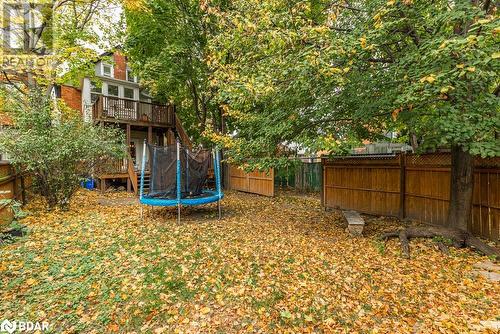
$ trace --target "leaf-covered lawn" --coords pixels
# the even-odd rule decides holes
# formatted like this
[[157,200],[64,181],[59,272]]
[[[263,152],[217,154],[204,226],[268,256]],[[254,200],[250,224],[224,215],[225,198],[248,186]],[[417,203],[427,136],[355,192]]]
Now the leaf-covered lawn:
[[[415,332],[428,333],[433,331],[452,332],[477,331],[479,320],[495,320],[500,314],[500,286],[471,275],[472,264],[483,259],[468,250],[453,250],[450,257],[442,256],[430,240],[412,241],[412,260],[401,259],[398,242],[392,240],[385,245],[375,241],[375,234],[394,225],[390,219],[369,218],[364,238],[350,238],[344,230],[345,226],[336,212],[322,212],[318,198],[284,193],[273,199],[231,192],[223,201],[224,219],[217,222],[215,206],[183,210],[181,225],[175,222],[175,209],[156,209],[151,218],[140,220],[138,206],[101,206],[95,192],[82,191],[76,197],[69,212],[36,213],[23,221],[31,230],[30,234],[14,243],[0,246],[0,319],[48,320],[54,332],[198,333],[203,332],[229,333],[242,332]],[[129,195],[115,194],[107,197],[124,197]]]

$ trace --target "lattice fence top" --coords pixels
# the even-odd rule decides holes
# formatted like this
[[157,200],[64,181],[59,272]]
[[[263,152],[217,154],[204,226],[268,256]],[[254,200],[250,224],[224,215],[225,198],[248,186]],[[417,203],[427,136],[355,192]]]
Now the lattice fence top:
[[390,165],[400,165],[400,159],[399,155],[360,155],[358,156],[347,156],[343,157],[323,158],[322,159],[323,164],[328,165]]
[[[371,156],[367,155],[339,157],[329,158],[323,157],[322,161],[324,165],[377,165],[386,165],[391,166],[400,164],[400,159],[404,159],[404,165],[411,167],[423,166],[430,167],[444,167],[449,168],[451,165],[451,154],[447,152],[441,152],[437,153],[387,155],[375,155]],[[500,157],[486,158],[476,157],[474,160],[474,164],[476,168],[487,168],[500,169]]]
[[431,153],[429,154],[423,154],[419,155],[415,154],[409,154],[405,156],[407,166],[424,166],[445,167],[449,167],[451,164],[451,155],[448,153]]
[[500,169],[500,157],[486,158],[476,157],[475,162],[474,160],[475,167],[492,168],[496,169]]

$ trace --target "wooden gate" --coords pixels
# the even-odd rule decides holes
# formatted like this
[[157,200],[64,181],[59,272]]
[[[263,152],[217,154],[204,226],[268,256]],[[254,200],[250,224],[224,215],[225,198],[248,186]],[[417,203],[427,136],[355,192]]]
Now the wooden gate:
[[274,171],[272,168],[268,173],[264,172],[254,171],[250,173],[246,173],[242,170],[234,166],[229,165],[229,189],[273,197],[274,195]]

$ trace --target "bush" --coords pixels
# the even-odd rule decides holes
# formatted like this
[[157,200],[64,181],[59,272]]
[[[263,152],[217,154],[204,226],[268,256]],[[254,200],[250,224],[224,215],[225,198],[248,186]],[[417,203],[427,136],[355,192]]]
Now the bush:
[[98,159],[107,156],[118,158],[123,157],[125,153],[125,149],[123,132],[118,129],[94,125],[83,121],[82,116],[76,111],[67,107],[63,103],[58,103],[38,90],[34,90],[26,96],[21,96],[15,100],[10,98],[9,110],[13,120],[14,126],[5,129],[0,135],[0,151],[8,156],[10,161],[18,170],[30,173],[33,178],[34,190],[45,197],[49,210],[57,206],[63,209],[68,209],[70,199],[77,189],[82,178],[90,173]]

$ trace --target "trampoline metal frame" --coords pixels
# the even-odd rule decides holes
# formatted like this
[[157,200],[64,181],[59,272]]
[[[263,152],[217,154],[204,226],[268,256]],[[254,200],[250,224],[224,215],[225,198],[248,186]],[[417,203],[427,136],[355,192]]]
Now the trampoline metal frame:
[[[218,219],[220,220],[222,215],[221,204],[221,200],[224,196],[221,190],[220,169],[220,156],[218,150],[213,151],[212,155],[214,160],[214,170],[216,186],[215,191],[202,191],[206,196],[195,198],[182,198],[181,185],[181,169],[180,152],[181,146],[177,138],[176,183],[176,199],[155,198],[149,197],[144,195],[144,179],[146,159],[146,148],[147,150],[146,140],[144,140],[143,152],[141,169],[140,190],[140,197],[139,195],[140,204],[152,206],[165,206],[170,207],[177,206],[177,212],[178,218],[177,220],[180,224],[181,208],[182,205],[189,206],[194,206],[217,202],[218,210]],[[141,206],[141,219],[143,216],[143,207]]]

